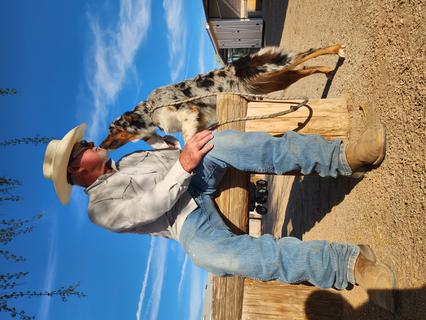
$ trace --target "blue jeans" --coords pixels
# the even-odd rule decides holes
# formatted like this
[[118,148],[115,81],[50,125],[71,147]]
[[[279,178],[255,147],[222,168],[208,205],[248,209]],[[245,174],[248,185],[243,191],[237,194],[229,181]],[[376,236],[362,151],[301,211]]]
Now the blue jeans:
[[212,198],[227,168],[232,167],[243,171],[280,174],[299,169],[304,175],[315,172],[322,176],[350,175],[351,171],[340,140],[327,141],[316,135],[301,135],[290,131],[280,138],[276,138],[264,133],[243,133],[235,131],[225,131],[214,134],[214,147],[204,158],[202,162],[197,168],[189,189],[199,207],[188,216],[182,227],[179,241],[195,264],[216,275],[237,275],[265,281],[270,280],[278,280],[288,283],[295,283],[307,281],[318,287],[344,289],[350,283],[354,284],[354,265],[359,252],[359,247],[354,245],[333,243],[325,241],[304,241],[291,237],[276,239],[267,234],[257,238],[246,235],[237,235],[231,232],[218,213]]

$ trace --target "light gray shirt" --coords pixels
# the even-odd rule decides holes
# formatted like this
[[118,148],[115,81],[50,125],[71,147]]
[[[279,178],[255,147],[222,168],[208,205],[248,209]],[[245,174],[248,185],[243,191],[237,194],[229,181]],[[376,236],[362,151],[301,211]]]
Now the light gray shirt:
[[92,222],[112,231],[159,235],[168,238],[179,239],[180,230],[186,218],[198,206],[187,190],[192,175],[184,170],[179,161],[180,150],[163,141],[154,143],[149,141],[156,150],[135,152],[124,157],[118,162],[116,172],[99,177],[94,183],[85,190],[89,197],[89,217]]

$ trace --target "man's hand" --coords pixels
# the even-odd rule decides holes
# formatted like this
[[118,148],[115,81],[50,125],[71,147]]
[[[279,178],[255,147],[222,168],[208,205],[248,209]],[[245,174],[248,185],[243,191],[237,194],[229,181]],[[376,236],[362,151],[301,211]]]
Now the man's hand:
[[205,154],[209,152],[213,148],[213,144],[208,143],[213,137],[213,133],[209,130],[205,130],[195,134],[195,135],[186,142],[183,150],[180,156],[179,160],[184,170],[190,173],[194,170],[201,161]]

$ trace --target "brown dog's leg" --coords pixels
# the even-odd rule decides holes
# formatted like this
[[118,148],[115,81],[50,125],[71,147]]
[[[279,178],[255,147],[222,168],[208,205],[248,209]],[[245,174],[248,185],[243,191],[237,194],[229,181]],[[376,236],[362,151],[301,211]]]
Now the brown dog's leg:
[[331,76],[334,71],[334,69],[326,66],[312,66],[308,67],[304,67],[303,69],[297,70],[292,70],[296,72],[302,77],[308,76],[312,74],[321,73],[325,74],[327,77]]
[[183,138],[185,142],[189,140],[198,131],[199,123],[199,110],[195,104],[188,103],[178,111],[178,119],[180,120],[181,124]]
[[342,44],[337,44],[335,45],[323,48],[312,50],[312,49],[302,53],[296,55],[293,62],[288,66],[288,68],[292,68],[311,59],[315,58],[322,55],[333,54],[337,54],[341,57],[344,58],[345,53],[344,50],[346,46]]
[[335,69],[325,66],[316,66],[314,67],[307,67],[303,69],[295,70],[283,70],[259,76],[253,79],[250,83],[250,87],[252,92],[260,94],[265,94],[276,91],[280,90],[285,89],[302,78],[314,74],[319,73],[323,73],[330,76]]

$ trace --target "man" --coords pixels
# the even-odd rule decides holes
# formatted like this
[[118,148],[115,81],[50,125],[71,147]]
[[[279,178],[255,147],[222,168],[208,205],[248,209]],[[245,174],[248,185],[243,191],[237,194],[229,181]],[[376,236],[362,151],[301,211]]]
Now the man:
[[321,176],[349,175],[365,166],[378,166],[385,156],[385,130],[381,125],[368,128],[356,143],[343,144],[340,140],[327,141],[316,135],[302,135],[289,131],[279,139],[264,133],[244,133],[233,131],[214,133],[208,130],[198,133],[186,143],[182,151],[175,147],[176,140],[167,137],[155,146],[156,150],[135,152],[122,158],[117,164],[108,159],[107,151],[96,147],[93,143],[82,140],[85,128],[84,124],[71,130],[63,139],[50,142],[47,148],[43,168],[44,176],[53,181],[56,192],[61,202],[65,205],[69,200],[72,185],[84,186],[89,198],[89,216],[91,221],[114,232],[127,232],[159,235],[177,240],[190,257],[194,263],[217,275],[238,275],[266,281],[275,279],[290,283],[307,281],[319,287],[345,289],[350,284],[358,284],[366,289],[390,289],[375,292],[371,297],[374,302],[392,311],[394,307],[392,290],[395,286],[395,275],[386,265],[376,262],[376,257],[369,246],[332,243],[324,241],[303,241],[290,237],[275,239],[269,234],[256,239],[246,235],[234,235],[222,220],[215,207],[212,198],[225,171],[229,166],[244,171],[280,174],[297,170],[304,174],[316,173]]

